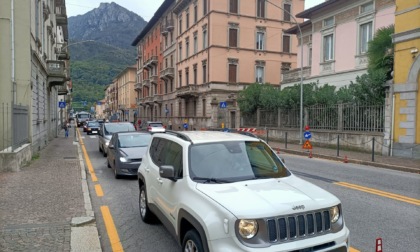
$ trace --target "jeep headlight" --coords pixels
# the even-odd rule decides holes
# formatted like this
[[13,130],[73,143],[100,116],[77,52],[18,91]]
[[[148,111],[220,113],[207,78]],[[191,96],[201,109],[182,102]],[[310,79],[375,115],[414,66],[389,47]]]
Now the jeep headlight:
[[257,233],[258,229],[258,225],[256,220],[250,220],[242,219],[244,220],[240,220],[238,224],[238,231],[242,238],[246,239],[250,239],[254,237]]
[[128,158],[124,157],[120,157],[120,161],[123,162],[129,162],[130,160]]
[[333,206],[335,207],[330,208],[329,213],[330,211],[330,219],[331,223],[335,223],[339,220],[340,214],[339,207],[337,206]]

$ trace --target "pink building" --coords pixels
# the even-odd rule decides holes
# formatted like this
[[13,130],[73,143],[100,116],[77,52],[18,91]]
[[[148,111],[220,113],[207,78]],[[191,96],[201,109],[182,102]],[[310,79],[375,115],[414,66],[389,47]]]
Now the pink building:
[[[297,50],[298,54],[298,68],[282,74],[282,87],[293,85],[300,82],[300,68],[302,63],[303,69],[304,83],[317,82],[321,84],[329,84],[339,87],[347,85],[357,77],[367,72],[367,57],[368,43],[373,37],[376,30],[394,24],[395,16],[395,1],[391,0],[356,0],[352,1],[342,0],[330,0],[297,14],[298,18],[309,19],[300,25],[302,31],[303,49],[303,62],[301,62],[301,52],[302,50],[300,42]],[[286,31],[286,32],[298,35],[294,40],[300,40],[300,33],[298,27],[296,26]]]
[[[274,0],[270,1],[258,0],[220,0],[216,1],[202,0],[182,0],[172,1],[166,0],[142,32],[131,45],[144,46],[147,37],[147,33],[155,27],[166,27],[168,23],[173,30],[162,29],[160,39],[163,46],[163,59],[160,77],[165,81],[163,91],[161,111],[162,116],[153,117],[164,122],[171,118],[175,128],[186,122],[194,129],[225,126],[234,128],[239,126],[239,116],[236,103],[237,93],[249,85],[255,83],[269,83],[275,85],[280,85],[281,71],[296,66],[296,52],[292,49],[297,47],[297,41],[293,41],[290,35],[283,32],[295,24],[290,14],[295,15],[304,9],[304,0]],[[227,104],[226,108],[220,104]]]

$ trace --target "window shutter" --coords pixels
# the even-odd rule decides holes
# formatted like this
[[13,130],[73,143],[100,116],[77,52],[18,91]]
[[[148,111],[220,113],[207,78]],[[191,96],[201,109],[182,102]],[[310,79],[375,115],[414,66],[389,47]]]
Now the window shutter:
[[234,64],[229,64],[229,83],[235,83],[237,82],[236,79],[237,66]]
[[229,47],[237,47],[237,29],[229,29]]
[[284,4],[284,21],[290,21],[291,5],[289,4]]
[[283,36],[283,52],[289,53],[290,51],[290,36]]
[[238,0],[230,0],[230,12],[233,13],[238,13]]

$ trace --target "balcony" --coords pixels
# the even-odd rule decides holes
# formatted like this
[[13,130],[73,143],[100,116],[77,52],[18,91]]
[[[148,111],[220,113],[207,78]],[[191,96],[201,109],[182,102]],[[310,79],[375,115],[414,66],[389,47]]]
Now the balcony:
[[[299,68],[297,68],[292,70],[286,71],[282,71],[282,79],[281,83],[288,83],[293,82],[300,81],[301,73],[301,69]],[[310,77],[311,73],[311,67],[304,67],[303,70],[303,79]]]
[[48,75],[47,79],[50,86],[59,85],[63,85],[67,79],[64,61],[59,61],[49,60],[51,61],[47,61],[47,75]]
[[150,80],[148,79],[144,79],[146,80],[142,80],[144,81],[142,82],[143,86],[150,87]]
[[147,70],[148,68],[149,60],[145,60],[143,63],[143,69]]
[[167,36],[168,34],[168,29],[167,31],[166,26],[163,22],[160,27],[161,34],[164,36]]
[[150,77],[150,80],[151,84],[156,84],[157,86],[158,82],[158,76],[156,75],[154,75]]
[[61,85],[63,86],[58,86],[58,95],[67,95],[69,93],[67,87],[67,85]]
[[142,86],[142,83],[136,83],[134,87],[134,88],[136,91],[141,90]]
[[153,97],[149,96],[144,98],[144,102],[145,104],[149,104],[149,105],[153,104]]
[[158,63],[158,57],[156,56],[152,56],[149,60],[149,64],[152,65],[157,65]]
[[198,97],[198,89],[197,85],[187,85],[189,86],[184,86],[177,88],[177,92],[176,96],[180,98],[187,98]]
[[161,94],[157,95],[156,94],[153,98],[153,102],[156,103],[157,103],[161,104],[163,100],[163,95]]
[[166,19],[165,27],[168,32],[170,32],[174,30],[174,19],[168,19],[167,21]]
[[67,21],[66,7],[64,6],[60,6],[56,7],[56,22],[57,26],[62,26],[67,25],[68,22]]
[[67,43],[65,43],[60,47],[56,47],[55,49],[55,53],[56,53],[59,60],[69,60],[70,58],[67,47]]
[[169,67],[160,71],[160,78],[165,79],[173,79],[174,77],[174,69],[173,67]]

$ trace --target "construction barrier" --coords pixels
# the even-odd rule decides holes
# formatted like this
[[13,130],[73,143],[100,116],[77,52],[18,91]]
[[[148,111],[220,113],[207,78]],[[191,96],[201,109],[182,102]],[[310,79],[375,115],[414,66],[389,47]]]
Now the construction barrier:
[[383,252],[382,247],[382,238],[377,238],[376,241],[376,250],[374,251],[379,252]]

